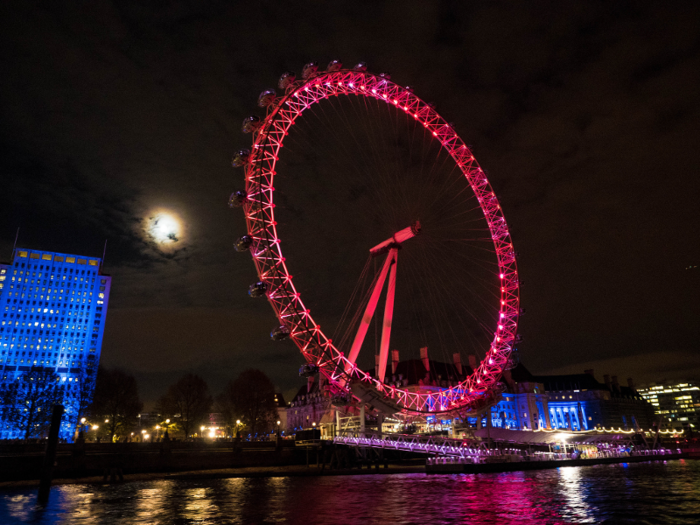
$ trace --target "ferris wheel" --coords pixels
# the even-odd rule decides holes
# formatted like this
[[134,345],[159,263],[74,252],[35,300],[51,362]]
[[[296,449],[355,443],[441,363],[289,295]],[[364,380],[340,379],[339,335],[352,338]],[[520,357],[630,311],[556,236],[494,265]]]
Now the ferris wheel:
[[[450,412],[473,413],[491,404],[504,385],[500,381],[503,371],[511,366],[520,310],[516,254],[498,198],[468,146],[434,108],[405,87],[392,82],[389,74],[370,74],[363,62],[348,70],[336,59],[322,72],[315,63],[305,65],[300,79],[289,71],[280,77],[278,89],[261,92],[257,105],[267,111],[264,117],[250,116],[243,121],[243,131],[252,135],[252,148],[238,151],[231,164],[245,170],[245,190],[233,193],[228,204],[243,207],[248,232],[236,241],[236,250],[251,252],[260,279],[248,289],[252,297],[267,297],[279,321],[270,336],[275,340],[292,339],[306,361],[304,371],[323,375],[335,400],[369,402],[384,413],[433,414]],[[425,377],[412,382],[398,372],[398,351],[410,357],[420,350]],[[438,368],[437,361],[448,361],[449,367]],[[324,326],[324,331],[316,320],[325,315]],[[301,273],[293,281],[291,269]]]

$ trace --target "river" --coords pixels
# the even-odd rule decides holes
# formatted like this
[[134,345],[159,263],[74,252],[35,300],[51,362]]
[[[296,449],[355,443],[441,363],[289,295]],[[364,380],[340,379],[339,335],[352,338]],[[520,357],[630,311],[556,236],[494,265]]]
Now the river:
[[37,506],[35,489],[13,489],[0,492],[0,524],[28,523],[35,524],[143,524],[156,525],[223,524],[338,524],[544,524],[579,523],[698,524],[700,520],[700,461],[692,460],[559,468],[550,470],[475,475],[371,474],[347,476],[249,478],[140,481],[116,485],[100,484],[66,485],[53,487],[48,505]]

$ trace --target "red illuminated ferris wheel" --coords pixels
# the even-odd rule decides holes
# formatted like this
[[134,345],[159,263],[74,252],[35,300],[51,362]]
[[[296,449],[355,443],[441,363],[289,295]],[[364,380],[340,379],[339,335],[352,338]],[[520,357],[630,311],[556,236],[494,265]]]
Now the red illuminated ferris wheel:
[[[502,386],[499,378],[511,362],[520,311],[518,273],[512,239],[496,195],[469,148],[438,112],[408,89],[391,81],[389,75],[367,73],[364,63],[347,70],[336,60],[321,72],[314,63],[305,65],[301,78],[286,72],[279,81],[280,94],[273,90],[263,91],[257,103],[266,110],[266,117],[247,117],[242,130],[252,134],[252,149],[238,151],[232,164],[245,170],[246,189],[232,194],[230,204],[244,207],[248,233],[237,241],[236,248],[251,252],[260,280],[249,289],[250,296],[266,296],[280,321],[271,334],[274,339],[291,338],[307,361],[306,369],[324,375],[335,399],[358,399],[389,413],[415,414],[476,411],[488,405]],[[430,347],[434,357],[446,356],[454,366],[447,371],[412,383],[396,371],[396,359],[389,370],[390,350],[398,345],[405,354]],[[330,317],[331,331],[322,330],[310,311],[318,307],[313,313]],[[306,268],[293,281],[289,268]],[[343,302],[343,314],[332,314],[334,306]],[[462,354],[470,358],[471,367],[462,366]],[[374,326],[374,353],[370,334]]]

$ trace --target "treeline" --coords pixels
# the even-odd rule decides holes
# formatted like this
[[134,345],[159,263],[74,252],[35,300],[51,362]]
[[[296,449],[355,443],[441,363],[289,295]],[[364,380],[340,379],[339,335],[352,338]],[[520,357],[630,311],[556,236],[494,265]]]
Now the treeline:
[[62,381],[58,375],[50,371],[38,369],[27,372],[5,386],[0,394],[0,424],[6,429],[13,428],[15,437],[22,439],[41,438],[47,436],[52,405],[63,404],[67,409],[63,420],[69,422],[73,439],[82,431],[85,437],[110,441],[144,439],[144,431],[155,438],[155,431],[161,437],[167,432],[170,437],[189,438],[202,435],[201,427],[209,427],[211,412],[220,414],[219,422],[225,427],[228,436],[241,432],[254,435],[265,434],[275,429],[278,416],[274,385],[262,371],[254,369],[244,370],[236,379],[229,381],[223,391],[213,396],[206,381],[199,375],[187,373],[171,385],[159,399],[155,408],[156,418],[150,418],[149,422],[138,420],[143,408],[136,379],[121,368],[107,368],[100,366],[96,373],[85,370],[73,381]]
[[47,436],[53,405],[62,405],[66,407],[63,420],[70,428],[75,428],[91,406],[95,387],[96,375],[94,368],[83,368],[69,380],[63,379],[52,370],[42,367],[34,367],[16,377],[13,381],[0,383],[0,430],[3,435],[27,441],[32,438],[41,438]]

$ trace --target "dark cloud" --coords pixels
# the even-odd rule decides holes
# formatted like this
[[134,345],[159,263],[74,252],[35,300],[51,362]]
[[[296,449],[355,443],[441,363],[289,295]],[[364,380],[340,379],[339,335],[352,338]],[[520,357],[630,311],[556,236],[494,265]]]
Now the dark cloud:
[[[272,345],[266,336],[275,321],[266,303],[251,303],[244,292],[255,276],[250,258],[234,254],[230,242],[245,230],[242,215],[225,207],[228,193],[242,185],[242,174],[229,169],[229,154],[249,140],[238,131],[243,117],[254,112],[259,91],[273,86],[283,70],[299,70],[306,60],[368,61],[373,72],[387,71],[438,107],[473,148],[499,194],[522,258],[524,361],[537,372],[601,362],[616,367],[642,356],[657,356],[679,371],[689,352],[697,351],[700,278],[683,268],[700,260],[696,145],[700,139],[697,88],[700,83],[699,9],[695,3],[590,2],[586,3],[533,2],[515,5],[498,2],[308,2],[293,8],[266,1],[242,3],[187,1],[159,4],[103,1],[83,4],[4,4],[0,18],[0,94],[1,254],[9,254],[18,225],[23,246],[99,255],[108,238],[106,270],[115,278],[103,360],[139,372],[151,399],[181,372],[198,369],[218,385],[254,360],[265,365],[282,390],[294,384],[299,355],[288,345]],[[185,227],[175,252],[164,250],[143,235],[144,220],[161,207],[179,214]]]

